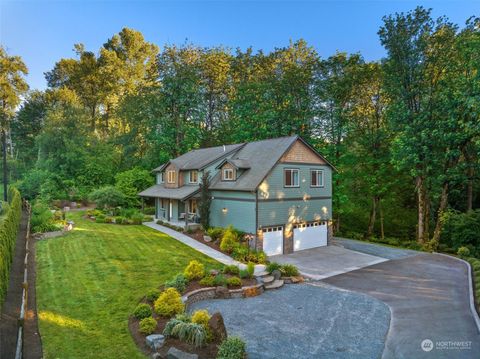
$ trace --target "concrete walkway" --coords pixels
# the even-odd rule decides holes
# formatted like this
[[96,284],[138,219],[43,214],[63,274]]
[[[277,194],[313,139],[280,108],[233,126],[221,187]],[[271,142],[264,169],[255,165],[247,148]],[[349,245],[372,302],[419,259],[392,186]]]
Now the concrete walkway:
[[167,227],[157,224],[154,222],[145,222],[144,225],[168,235],[183,243],[188,246],[193,248],[198,251],[214,259],[223,264],[228,265],[236,265],[240,267],[241,263],[222,253],[188,236]]

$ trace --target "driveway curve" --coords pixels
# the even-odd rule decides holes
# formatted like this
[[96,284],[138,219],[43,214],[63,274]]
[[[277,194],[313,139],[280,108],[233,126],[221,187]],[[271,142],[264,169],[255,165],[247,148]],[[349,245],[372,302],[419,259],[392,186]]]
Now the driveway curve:
[[[478,358],[480,351],[480,337],[470,305],[468,268],[463,262],[451,257],[437,254],[419,253],[418,255],[396,259],[325,279],[321,282],[342,288],[369,295],[382,301],[390,307],[392,315],[390,329],[388,333],[383,357],[388,359],[445,358],[453,359],[460,358]],[[422,341],[429,339],[433,344],[430,351],[424,351],[421,347]]]
[[241,336],[247,343],[247,350],[249,359],[264,358],[288,359],[297,358],[379,358],[384,348],[385,336],[389,327],[390,313],[388,306],[380,301],[366,295],[336,289],[318,282],[314,285],[306,284],[287,285],[278,290],[268,291],[259,296],[246,299],[210,300],[193,304],[190,309],[208,309],[210,313],[220,311],[223,315],[228,334]]

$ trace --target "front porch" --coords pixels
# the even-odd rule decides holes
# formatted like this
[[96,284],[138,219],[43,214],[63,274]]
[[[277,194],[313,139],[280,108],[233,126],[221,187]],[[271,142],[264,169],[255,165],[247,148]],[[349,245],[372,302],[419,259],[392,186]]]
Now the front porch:
[[200,224],[200,220],[197,209],[197,200],[193,198],[184,201],[176,199],[166,198],[155,198],[155,216],[156,220],[159,220],[175,226],[186,228],[196,227]]

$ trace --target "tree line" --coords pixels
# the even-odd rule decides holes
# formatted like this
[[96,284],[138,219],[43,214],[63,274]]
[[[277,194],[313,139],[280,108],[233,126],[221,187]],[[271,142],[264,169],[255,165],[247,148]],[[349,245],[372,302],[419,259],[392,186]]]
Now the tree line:
[[[444,17],[433,19],[429,9],[419,7],[409,12],[385,16],[377,35],[387,54],[381,61],[368,62],[359,54],[336,53],[324,59],[304,40],[292,41],[286,46],[269,52],[215,47],[202,47],[191,44],[158,46],[145,40],[141,32],[125,28],[111,38],[97,51],[88,51],[81,43],[74,46],[76,57],[60,59],[46,75],[47,90],[28,92],[20,108],[14,113],[18,102],[9,100],[8,91],[1,90],[2,120],[10,180],[19,181],[26,195],[47,199],[85,199],[94,189],[115,183],[115,174],[137,167],[149,170],[170,159],[194,148],[257,140],[295,134],[300,135],[326,156],[339,170],[334,176],[334,222],[337,233],[384,237],[415,238],[427,248],[436,249],[440,241],[445,215],[450,210],[465,212],[478,208],[479,171],[480,36],[479,19],[472,17],[461,28]],[[19,65],[9,70],[4,64],[11,58],[1,49],[2,83],[12,82],[6,73],[15,73],[20,79],[27,69]],[[14,80],[10,92],[19,95],[26,91]]]

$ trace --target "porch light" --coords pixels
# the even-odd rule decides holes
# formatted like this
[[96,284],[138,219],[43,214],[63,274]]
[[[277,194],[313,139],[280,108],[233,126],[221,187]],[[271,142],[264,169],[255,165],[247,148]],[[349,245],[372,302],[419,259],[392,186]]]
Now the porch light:
[[228,210],[225,206],[223,209],[222,207],[222,212],[223,214],[227,214]]

